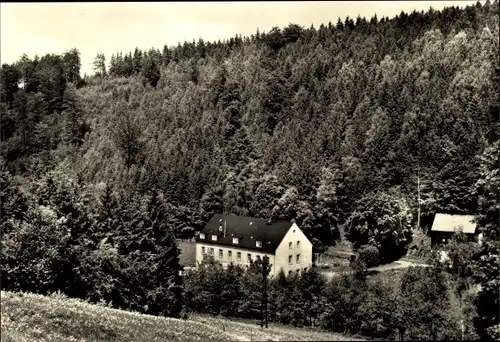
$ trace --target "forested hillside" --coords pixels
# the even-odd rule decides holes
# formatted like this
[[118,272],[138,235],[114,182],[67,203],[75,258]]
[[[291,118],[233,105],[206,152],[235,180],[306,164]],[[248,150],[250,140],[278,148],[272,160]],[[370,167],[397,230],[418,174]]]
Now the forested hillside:
[[[174,237],[190,236],[216,213],[292,219],[318,244],[333,245],[342,235],[357,247],[371,243],[379,249],[382,261],[391,261],[403,254],[416,225],[427,228],[436,212],[479,215],[482,228],[497,241],[498,206],[499,76],[499,5],[497,0],[460,9],[453,7],[438,11],[403,13],[394,18],[352,18],[307,29],[294,24],[246,37],[237,36],[222,42],[188,42],[159,50],[119,52],[107,63],[103,54],[97,54],[95,76],[80,78],[80,56],[76,48],[64,54],[30,58],[23,56],[17,63],[2,65],[1,96],[2,288],[42,292],[60,288],[70,295],[95,300],[103,296],[121,298],[115,305],[158,314],[178,314],[181,303],[175,300],[181,288]],[[498,253],[497,242],[484,254]],[[169,303],[167,307],[150,303]]]

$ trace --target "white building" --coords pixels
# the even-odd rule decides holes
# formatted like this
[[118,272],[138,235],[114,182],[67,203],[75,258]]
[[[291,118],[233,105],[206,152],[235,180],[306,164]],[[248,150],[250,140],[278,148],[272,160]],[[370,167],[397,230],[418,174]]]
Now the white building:
[[276,275],[281,269],[288,274],[312,267],[312,244],[296,224],[285,220],[270,222],[262,219],[229,215],[215,214],[196,238],[196,261],[198,265],[210,255],[224,266],[231,264],[248,266],[250,262],[267,256],[271,267],[271,275]]

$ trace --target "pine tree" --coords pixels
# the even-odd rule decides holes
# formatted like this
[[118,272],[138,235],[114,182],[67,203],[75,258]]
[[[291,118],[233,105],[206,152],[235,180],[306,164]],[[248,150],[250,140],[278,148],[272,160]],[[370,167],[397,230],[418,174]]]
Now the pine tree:
[[138,74],[140,73],[143,66],[143,54],[141,50],[136,47],[134,51],[133,58],[133,72],[134,74]]
[[102,52],[98,52],[96,56],[93,63],[94,69],[98,75],[102,78],[106,77],[107,73],[106,72],[106,60],[105,56]]
[[79,100],[74,86],[69,85],[65,90],[63,97],[62,113],[64,120],[64,129],[62,133],[62,141],[67,143],[79,145],[83,144],[83,139],[87,129],[82,119],[83,114]]
[[143,84],[148,83],[155,88],[156,88],[158,82],[161,76],[160,69],[157,63],[152,57],[149,56],[144,59],[141,72],[141,76],[143,77]]
[[63,59],[65,66],[66,73],[65,77],[67,81],[72,83],[76,86],[80,81],[80,77],[81,59],[79,50],[73,47],[72,49],[64,53]]
[[126,167],[129,168],[135,163],[139,162],[139,158],[143,150],[143,144],[141,141],[142,129],[141,118],[133,112],[124,102],[120,102],[114,107],[115,123],[111,128],[112,137],[118,149],[124,158]]
[[487,148],[481,156],[480,177],[476,184],[476,192],[479,196],[479,215],[477,216],[478,228],[483,236],[483,242],[482,247],[475,257],[475,274],[476,280],[480,283],[482,288],[477,297],[476,304],[478,315],[475,325],[479,333],[482,338],[491,339],[495,339],[494,326],[499,324],[500,320],[497,308],[499,304],[500,291],[499,270],[498,266],[500,263],[500,246],[498,230],[499,214],[499,202],[498,189],[500,188],[499,157],[498,153],[500,146],[498,141]]

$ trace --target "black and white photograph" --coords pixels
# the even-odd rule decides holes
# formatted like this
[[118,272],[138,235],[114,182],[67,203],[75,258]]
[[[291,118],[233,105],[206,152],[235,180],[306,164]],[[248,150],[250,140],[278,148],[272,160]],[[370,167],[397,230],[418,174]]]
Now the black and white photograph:
[[453,1],[351,1],[1,2],[0,11],[0,341],[6,342],[368,341],[500,341],[500,93],[499,0]]

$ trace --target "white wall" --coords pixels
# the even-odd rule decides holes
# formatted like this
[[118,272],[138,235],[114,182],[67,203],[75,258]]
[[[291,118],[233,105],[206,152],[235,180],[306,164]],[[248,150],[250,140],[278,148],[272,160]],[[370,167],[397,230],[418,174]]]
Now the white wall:
[[[249,266],[248,258],[247,254],[250,254],[253,261],[257,260],[257,256],[260,256],[261,260],[266,254],[269,258],[269,263],[272,265],[271,272],[272,275],[275,265],[275,256],[272,254],[241,248],[231,246],[221,246],[196,242],[196,263],[199,264],[203,261],[202,247],[205,247],[205,251],[209,256],[209,249],[213,248],[214,253],[213,256],[216,261],[220,262],[223,266],[227,267],[231,262],[236,265]],[[241,252],[241,259],[239,262],[237,259],[237,252]],[[219,256],[219,250],[222,250],[223,257],[221,259]],[[232,256],[230,259],[228,251],[232,251]]]
[[[296,224],[294,223],[286,234],[276,250],[275,257],[276,265],[275,274],[277,274],[282,267],[286,275],[289,271],[296,272],[297,270],[301,270],[312,267],[312,259],[313,255],[312,248],[312,244],[309,240]],[[297,254],[300,254],[300,262],[296,263],[296,258]],[[292,263],[289,265],[289,256],[292,255]],[[291,241],[292,248],[288,247]],[[298,248],[297,246],[297,241],[300,241]]]

